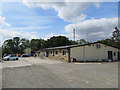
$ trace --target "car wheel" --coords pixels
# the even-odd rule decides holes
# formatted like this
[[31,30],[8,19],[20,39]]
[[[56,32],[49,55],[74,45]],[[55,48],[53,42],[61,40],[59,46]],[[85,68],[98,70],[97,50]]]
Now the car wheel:
[[10,59],[7,59],[8,62]]
[[18,60],[18,58],[15,59]]

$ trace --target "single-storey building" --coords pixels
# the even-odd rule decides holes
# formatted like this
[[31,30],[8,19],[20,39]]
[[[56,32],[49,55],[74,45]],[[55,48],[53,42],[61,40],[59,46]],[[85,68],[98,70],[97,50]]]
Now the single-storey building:
[[59,60],[63,60],[69,62],[70,62],[71,59],[74,58],[78,61],[95,61],[106,60],[110,60],[114,61],[116,60],[120,60],[120,49],[110,46],[106,45],[102,43],[95,42],[95,43],[84,44],[80,44],[74,45],[64,46],[49,48],[44,49],[44,55],[49,58],[52,59]]
[[31,48],[27,48],[24,50],[24,54],[29,55],[31,55]]
[[37,57],[41,57],[39,58],[44,59],[45,54],[44,56],[45,53],[47,53],[42,49],[39,50],[35,52],[37,53],[35,53]]

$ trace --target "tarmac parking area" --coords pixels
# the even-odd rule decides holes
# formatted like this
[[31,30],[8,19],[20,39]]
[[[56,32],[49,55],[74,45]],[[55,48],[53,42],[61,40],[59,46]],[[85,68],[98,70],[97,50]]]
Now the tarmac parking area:
[[2,75],[2,87],[5,88],[118,88],[118,62],[98,63],[70,63],[53,60],[30,57],[31,58],[21,58],[17,61],[7,61],[3,62]]

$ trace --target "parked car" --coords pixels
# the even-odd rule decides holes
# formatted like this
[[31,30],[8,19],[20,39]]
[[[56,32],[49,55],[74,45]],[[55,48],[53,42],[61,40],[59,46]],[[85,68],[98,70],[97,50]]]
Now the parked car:
[[3,56],[3,60],[7,61],[12,60],[18,60],[18,56],[14,55],[8,55],[4,57]]
[[30,57],[30,55],[23,54],[23,55],[20,56],[22,57]]

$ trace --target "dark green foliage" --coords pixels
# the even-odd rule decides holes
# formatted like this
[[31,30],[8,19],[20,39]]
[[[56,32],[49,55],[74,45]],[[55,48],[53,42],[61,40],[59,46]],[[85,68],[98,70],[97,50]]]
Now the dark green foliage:
[[13,39],[9,39],[5,41],[4,42],[2,46],[2,54],[12,54],[23,53],[23,50],[27,47],[29,47],[26,45],[29,45],[29,40],[27,40],[24,38],[25,39],[21,39],[18,37],[14,37]]
[[120,31],[116,26],[115,28],[115,32],[114,30],[112,34],[113,36],[111,38],[103,40],[97,41],[100,42],[101,42],[107,45],[114,46],[112,47],[120,48]]
[[83,44],[90,43],[85,40],[85,39],[81,39],[76,41],[80,44]]
[[120,30],[116,27],[115,26],[115,30],[112,35],[113,35],[112,39],[116,42],[120,42]]
[[[105,39],[105,40],[100,40],[100,41],[97,41],[105,44],[110,46],[113,46],[113,47],[120,48],[118,45],[118,43],[114,41],[113,39]],[[120,43],[119,44],[120,44]]]
[[71,41],[67,38],[64,36],[55,36],[57,37],[54,36],[52,37],[51,38],[47,40],[47,46],[45,47],[51,47],[64,46],[69,45],[76,44],[76,42]]
[[45,40],[41,39],[32,39],[30,42],[30,48],[31,48],[33,52],[43,48],[43,47],[45,44]]
[[69,45],[77,44],[77,43],[71,40],[70,40],[64,36],[56,36],[56,37],[54,36],[52,37],[51,38],[47,40],[41,39],[36,39],[28,40],[24,38],[20,39],[19,37],[15,37],[12,39],[10,39],[6,40],[2,46],[3,54],[15,54],[19,53],[21,54],[25,52],[23,51],[27,48],[31,48],[32,52],[38,51],[40,49],[52,47],[62,46]]
[[[5,41],[4,42],[2,46],[2,54],[13,54],[11,53],[15,54],[20,53],[20,54],[24,53],[24,49],[29,48],[33,49],[32,50],[32,52],[38,51],[40,49],[54,47],[62,46],[71,45],[78,44],[78,43],[80,44],[89,43],[87,42],[83,39],[79,40],[79,42],[76,42],[68,39],[67,37],[63,36],[55,36],[51,37],[51,38],[47,40],[41,39],[36,39],[28,40],[24,38],[20,39],[19,37],[14,37],[13,39],[9,39]],[[107,39],[98,41],[99,42],[101,42],[108,45],[115,47],[120,48],[120,30],[117,28],[115,28],[115,30],[112,35],[113,35],[112,37]]]

